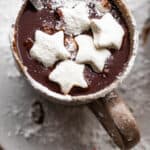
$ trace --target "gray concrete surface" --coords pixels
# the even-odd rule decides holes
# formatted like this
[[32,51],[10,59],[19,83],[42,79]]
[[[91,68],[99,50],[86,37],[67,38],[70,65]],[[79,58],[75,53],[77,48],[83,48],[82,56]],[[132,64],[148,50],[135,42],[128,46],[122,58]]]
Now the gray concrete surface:
[[[86,106],[82,106],[77,108],[70,108],[53,104],[40,97],[21,76],[14,66],[14,62],[12,58],[8,36],[10,31],[10,27],[14,20],[22,2],[22,0],[0,0],[0,71],[0,138],[0,142],[6,150],[111,150],[118,149],[113,144],[109,137],[98,122],[92,113],[88,110]],[[150,150],[150,110],[150,43],[150,36],[147,44],[143,47],[140,40],[140,43],[138,56],[133,70],[119,90],[128,104],[132,109],[141,129],[142,137],[141,141],[138,146],[133,149],[138,150]],[[149,14],[148,12],[150,0],[144,0],[140,1],[134,0],[127,0],[127,1],[133,12],[137,21],[139,33],[141,32],[143,25]],[[41,101],[44,107],[46,113],[44,125],[37,125],[33,123],[30,116],[32,103],[37,100]]]

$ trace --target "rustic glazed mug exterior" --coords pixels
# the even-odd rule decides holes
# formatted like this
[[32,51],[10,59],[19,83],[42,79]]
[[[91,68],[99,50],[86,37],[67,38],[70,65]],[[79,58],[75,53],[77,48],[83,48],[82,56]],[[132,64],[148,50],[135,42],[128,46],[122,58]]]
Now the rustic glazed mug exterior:
[[[123,17],[129,29],[130,35],[130,44],[131,50],[130,57],[128,63],[122,72],[113,83],[102,90],[99,91],[93,94],[89,94],[82,96],[76,96],[64,95],[56,93],[50,90],[39,83],[32,78],[27,71],[27,67],[23,65],[23,64],[19,55],[19,52],[16,46],[16,29],[14,29],[13,35],[11,40],[12,52],[19,69],[23,74],[32,86],[35,89],[41,94],[45,96],[47,99],[56,103],[63,104],[71,105],[88,104],[88,107],[91,109],[102,124],[114,141],[121,149],[125,149],[130,148],[136,144],[139,141],[140,137],[139,131],[136,122],[134,118],[125,104],[123,100],[119,97],[117,93],[113,91],[113,90],[117,88],[119,84],[123,81],[130,71],[134,63],[135,58],[137,53],[138,39],[137,33],[135,27],[135,22],[133,17],[125,2],[121,0],[114,0],[113,2],[118,8],[122,14]],[[23,6],[22,5],[22,9],[26,7],[26,4],[28,0],[26,0]],[[18,21],[19,17],[17,20]]]

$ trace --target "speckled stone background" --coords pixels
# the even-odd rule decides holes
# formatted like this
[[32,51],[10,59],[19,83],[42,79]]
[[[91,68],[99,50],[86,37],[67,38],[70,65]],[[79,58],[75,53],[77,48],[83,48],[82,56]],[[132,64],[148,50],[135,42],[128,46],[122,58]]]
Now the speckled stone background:
[[[17,13],[22,3],[22,0],[0,0],[0,144],[7,150],[112,150],[117,149],[112,142],[109,137],[98,122],[93,114],[88,109],[86,106],[82,106],[75,108],[66,107],[53,104],[40,97],[21,76],[15,67],[11,54],[9,40],[10,26],[14,21]],[[138,146],[133,149],[136,150],[150,150],[150,100],[150,35],[147,43],[143,46],[140,38],[140,42],[139,51],[133,71],[120,88],[120,92],[127,101],[126,101],[133,111],[141,130],[142,138]],[[132,10],[137,22],[139,32],[141,33],[144,23],[149,16],[150,0],[127,0],[129,6]],[[33,123],[30,116],[32,103],[37,100],[43,103],[45,114],[45,120],[43,125],[37,125]]]

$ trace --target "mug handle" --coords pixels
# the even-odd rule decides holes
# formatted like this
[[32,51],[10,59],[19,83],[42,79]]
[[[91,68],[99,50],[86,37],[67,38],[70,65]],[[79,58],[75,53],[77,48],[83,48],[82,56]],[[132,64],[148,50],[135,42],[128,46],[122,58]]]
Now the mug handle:
[[88,104],[89,109],[94,113],[97,118],[101,123],[108,133],[116,145],[120,147],[120,148],[124,150],[129,149],[136,145],[139,142],[140,138],[140,134],[138,126],[135,120],[135,119],[125,103],[124,102],[122,98],[116,93],[118,92],[113,91],[104,98],[100,98],[100,99],[90,104]]

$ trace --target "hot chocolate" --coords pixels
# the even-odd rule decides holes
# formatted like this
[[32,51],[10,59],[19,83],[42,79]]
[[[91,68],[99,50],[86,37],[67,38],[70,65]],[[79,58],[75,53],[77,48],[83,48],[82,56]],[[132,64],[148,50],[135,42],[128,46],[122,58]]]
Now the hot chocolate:
[[[41,63],[40,59],[36,59],[31,56],[31,50],[35,43],[36,39],[35,35],[36,31],[41,31],[46,34],[51,36],[57,34],[62,31],[64,32],[64,45],[66,50],[70,53],[70,57],[66,56],[66,58],[76,62],[80,49],[80,42],[76,42],[82,38],[78,36],[92,37],[94,41],[96,50],[100,43],[96,43],[95,39],[94,39],[95,35],[93,29],[89,27],[90,23],[90,20],[102,20],[107,13],[111,14],[116,21],[122,28],[124,32],[123,41],[122,39],[121,45],[112,43],[105,47],[105,42],[102,38],[100,45],[103,50],[107,49],[110,53],[110,55],[105,62],[104,67],[99,67],[91,65],[91,63],[81,62],[81,58],[77,63],[85,63],[84,76],[87,85],[83,83],[82,87],[74,86],[71,89],[68,94],[74,96],[81,95],[85,95],[97,92],[101,90],[110,85],[113,81],[117,79],[118,77],[123,71],[128,62],[130,54],[130,37],[128,28],[124,19],[118,9],[112,1],[102,0],[94,0],[96,1],[88,0],[83,0],[82,2],[87,1],[86,5],[88,10],[88,21],[83,9],[82,14],[78,13],[79,17],[81,14],[81,23],[83,18],[85,20],[84,24],[81,24],[74,22],[75,25],[71,29],[73,23],[67,24],[67,20],[70,16],[65,12],[69,12],[70,9],[74,9],[70,11],[74,17],[73,11],[73,10],[80,12],[81,9],[78,9],[78,2],[73,4],[71,0],[67,0],[71,2],[66,4],[66,0],[61,0],[62,3],[58,3],[58,0],[51,0],[48,2],[43,2],[43,10],[36,10],[32,3],[28,0],[25,4],[21,11],[16,23],[15,30],[16,28],[16,37],[15,41],[16,46],[19,51],[19,55],[22,60],[23,64],[28,68],[28,72],[32,77],[34,79],[49,89],[55,92],[59,93],[64,94],[61,89],[59,84],[49,79],[50,74],[54,71],[61,62],[62,58],[57,60],[52,66],[46,66]],[[98,8],[96,4],[100,4]],[[80,28],[74,28],[78,26],[78,24]],[[60,78],[63,78],[63,76],[60,75]],[[69,3],[69,8],[67,7]],[[111,23],[110,28],[111,30]]]

